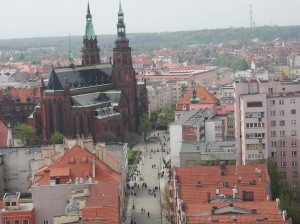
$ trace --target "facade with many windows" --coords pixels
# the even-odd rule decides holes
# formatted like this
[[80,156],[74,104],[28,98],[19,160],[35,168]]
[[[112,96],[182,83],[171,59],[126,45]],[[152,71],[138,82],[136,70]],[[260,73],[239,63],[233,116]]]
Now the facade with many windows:
[[245,83],[246,82],[235,83],[235,99],[236,97],[235,110],[236,135],[238,154],[238,164],[248,164],[256,162],[260,159],[265,159],[270,158],[274,167],[278,168],[283,178],[293,187],[298,187],[298,172],[300,172],[299,166],[297,166],[299,158],[300,143],[299,139],[300,129],[300,116],[300,93],[298,92],[300,88],[300,82],[285,81],[277,82],[259,82],[254,81]]

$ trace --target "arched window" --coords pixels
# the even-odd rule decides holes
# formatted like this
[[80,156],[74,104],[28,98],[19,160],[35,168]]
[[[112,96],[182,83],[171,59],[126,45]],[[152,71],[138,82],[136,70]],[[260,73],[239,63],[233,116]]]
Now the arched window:
[[74,113],[73,118],[73,136],[75,137],[77,134],[77,125],[76,120],[76,116]]
[[84,128],[83,121],[83,117],[81,113],[80,116],[80,134],[84,134]]
[[58,101],[58,108],[57,113],[59,125],[59,132],[63,134],[65,134],[65,128],[63,108],[62,104],[62,100],[60,98]]
[[49,122],[49,130],[50,134],[53,134],[54,132],[54,127],[53,112],[53,104],[51,98],[48,102],[48,106]]

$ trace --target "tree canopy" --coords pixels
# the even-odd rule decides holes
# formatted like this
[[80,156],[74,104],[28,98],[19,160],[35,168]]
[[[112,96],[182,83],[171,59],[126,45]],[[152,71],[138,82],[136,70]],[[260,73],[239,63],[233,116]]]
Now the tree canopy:
[[23,145],[26,146],[34,145],[38,144],[41,139],[40,136],[37,135],[36,130],[34,127],[24,124],[18,124],[15,129],[15,133],[17,138],[20,140],[18,143]]
[[174,110],[170,107],[165,107],[159,115],[158,121],[159,125],[166,128],[167,131],[167,129],[169,124],[174,121],[174,117],[175,115]]
[[64,139],[64,135],[58,132],[55,132],[55,133],[51,135],[50,140],[51,144],[62,144]]
[[142,116],[139,128],[139,130],[144,136],[144,140],[146,140],[146,138],[149,134],[151,131],[152,130],[151,125],[149,118],[147,114],[143,114],[143,116]]

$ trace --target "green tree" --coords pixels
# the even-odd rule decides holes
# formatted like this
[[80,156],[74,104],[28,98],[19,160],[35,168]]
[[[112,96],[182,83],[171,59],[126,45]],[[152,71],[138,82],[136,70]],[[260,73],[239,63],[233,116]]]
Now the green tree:
[[152,130],[151,125],[149,118],[147,114],[143,114],[140,124],[139,130],[144,136],[144,141],[145,141],[147,136],[148,136],[151,131]]
[[50,140],[51,144],[62,144],[64,139],[64,135],[58,132],[55,132],[55,133],[51,135]]
[[211,53],[210,49],[205,49],[204,53],[203,53],[205,58],[209,58]]
[[159,114],[157,111],[152,111],[150,115],[150,123],[151,121],[152,125],[155,125],[156,124],[158,120]]
[[172,122],[174,121],[174,117],[175,115],[174,110],[170,107],[165,107],[159,115],[158,121],[159,125],[166,128],[166,132],[168,129],[168,125]]
[[161,208],[162,216],[169,224],[171,221],[171,217],[170,213],[171,209],[170,196],[170,191],[168,185],[165,185],[165,186],[162,192],[161,199]]
[[39,135],[37,135],[36,130],[34,127],[24,124],[18,124],[15,129],[15,133],[17,138],[20,140],[18,143],[23,145],[26,146],[34,145],[38,144],[41,139]]
[[128,144],[130,149],[131,149],[136,145],[139,143],[140,139],[140,135],[133,132],[126,131],[125,134],[125,140]]

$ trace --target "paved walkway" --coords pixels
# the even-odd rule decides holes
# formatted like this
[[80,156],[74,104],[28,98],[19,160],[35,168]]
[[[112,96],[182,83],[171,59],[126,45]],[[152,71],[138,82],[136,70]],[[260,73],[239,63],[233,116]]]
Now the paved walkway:
[[[127,198],[127,215],[126,224],[161,224],[162,222],[160,201],[161,197],[161,193],[159,189],[163,188],[164,184],[167,179],[166,175],[162,178],[158,175],[163,169],[163,162],[162,158],[166,158],[167,154],[166,152],[162,152],[162,147],[159,143],[164,143],[166,137],[166,141],[169,137],[169,133],[168,135],[165,131],[154,131],[155,136],[159,136],[155,141],[147,143],[143,142],[136,146],[135,146],[133,150],[139,150],[143,152],[143,159],[138,166],[138,170],[140,170],[140,174],[135,182],[139,187],[135,187],[136,196],[130,194]],[[149,189],[153,190],[153,189],[157,188],[156,197],[152,194],[147,193]],[[147,189],[141,187],[144,182],[147,184]],[[166,143],[165,149],[169,149],[168,140]],[[134,181],[130,181],[130,185],[134,185]],[[141,212],[141,208],[145,209],[145,212]],[[155,168],[151,167],[155,164]],[[150,136],[149,140],[153,139]],[[141,176],[143,179],[142,181],[140,178]],[[158,148],[159,152],[156,152]],[[149,217],[147,216],[149,211]],[[153,133],[151,136],[154,137]],[[151,154],[151,149],[153,151]],[[166,173],[166,170],[163,171]]]

